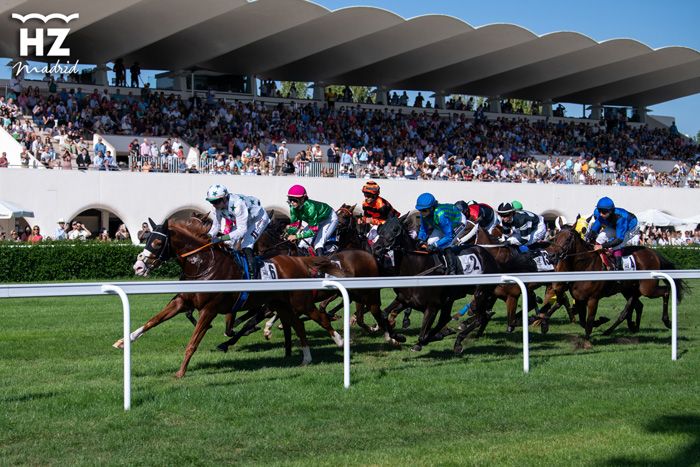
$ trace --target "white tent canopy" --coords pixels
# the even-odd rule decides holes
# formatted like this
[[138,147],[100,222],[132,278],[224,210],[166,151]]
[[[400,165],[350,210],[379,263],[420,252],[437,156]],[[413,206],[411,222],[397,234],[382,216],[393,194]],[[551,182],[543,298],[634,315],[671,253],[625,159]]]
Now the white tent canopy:
[[667,214],[657,209],[650,209],[637,214],[637,218],[639,223],[645,226],[651,225],[659,227],[677,226],[689,223],[686,220]]
[[34,217],[34,213],[32,211],[26,210],[18,206],[13,203],[6,201],[0,200],[0,219],[7,219],[25,217]]

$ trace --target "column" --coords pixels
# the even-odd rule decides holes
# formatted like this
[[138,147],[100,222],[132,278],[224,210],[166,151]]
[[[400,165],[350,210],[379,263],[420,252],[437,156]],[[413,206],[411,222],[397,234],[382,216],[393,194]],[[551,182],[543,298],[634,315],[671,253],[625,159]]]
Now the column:
[[553,117],[552,101],[551,99],[547,99],[542,102],[542,115],[546,117]]
[[645,105],[643,105],[635,107],[635,111],[639,117],[639,122],[645,124],[643,123],[647,123],[647,109]]
[[95,67],[93,72],[94,80],[94,85],[105,86],[109,86],[109,80],[108,82],[107,72],[110,69],[104,64],[100,64]]
[[251,94],[253,98],[260,97],[260,94],[258,86],[257,79],[255,75],[248,75],[249,87]]
[[444,91],[435,91],[434,96],[434,108],[439,109],[444,109],[445,107],[445,95]]
[[378,87],[377,85],[376,97],[375,101],[377,104],[384,105],[388,105],[387,94],[388,88],[385,86],[379,85]]
[[595,120],[600,120],[602,115],[603,106],[599,103],[598,103],[591,105],[591,114],[590,119]]
[[495,97],[490,97],[488,98],[489,102],[489,112],[494,113],[501,113],[501,103],[500,96],[493,96]]
[[323,102],[325,99],[325,87],[323,83],[321,82],[314,82],[313,85],[313,99],[316,100]]

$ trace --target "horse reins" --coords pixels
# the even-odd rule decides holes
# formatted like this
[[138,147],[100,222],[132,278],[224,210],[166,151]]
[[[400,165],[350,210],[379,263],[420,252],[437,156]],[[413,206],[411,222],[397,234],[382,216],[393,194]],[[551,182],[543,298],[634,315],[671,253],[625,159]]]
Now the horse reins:
[[201,251],[214,245],[214,243],[210,242],[193,250],[182,254],[180,256],[181,258],[185,258]]

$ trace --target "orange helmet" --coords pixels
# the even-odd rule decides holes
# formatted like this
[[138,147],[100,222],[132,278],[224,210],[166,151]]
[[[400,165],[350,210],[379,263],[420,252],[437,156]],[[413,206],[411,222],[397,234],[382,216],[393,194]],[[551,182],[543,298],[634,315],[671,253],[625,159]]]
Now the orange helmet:
[[371,196],[378,196],[380,192],[380,188],[378,184],[374,181],[370,180],[363,186],[362,191],[365,194]]

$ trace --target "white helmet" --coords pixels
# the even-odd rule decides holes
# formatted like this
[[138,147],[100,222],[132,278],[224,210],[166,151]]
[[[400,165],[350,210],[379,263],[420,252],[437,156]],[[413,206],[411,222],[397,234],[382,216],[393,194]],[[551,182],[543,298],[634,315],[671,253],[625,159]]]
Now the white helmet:
[[229,195],[228,189],[224,186],[220,184],[215,184],[210,186],[207,193],[206,200],[210,202],[214,202],[225,197]]

